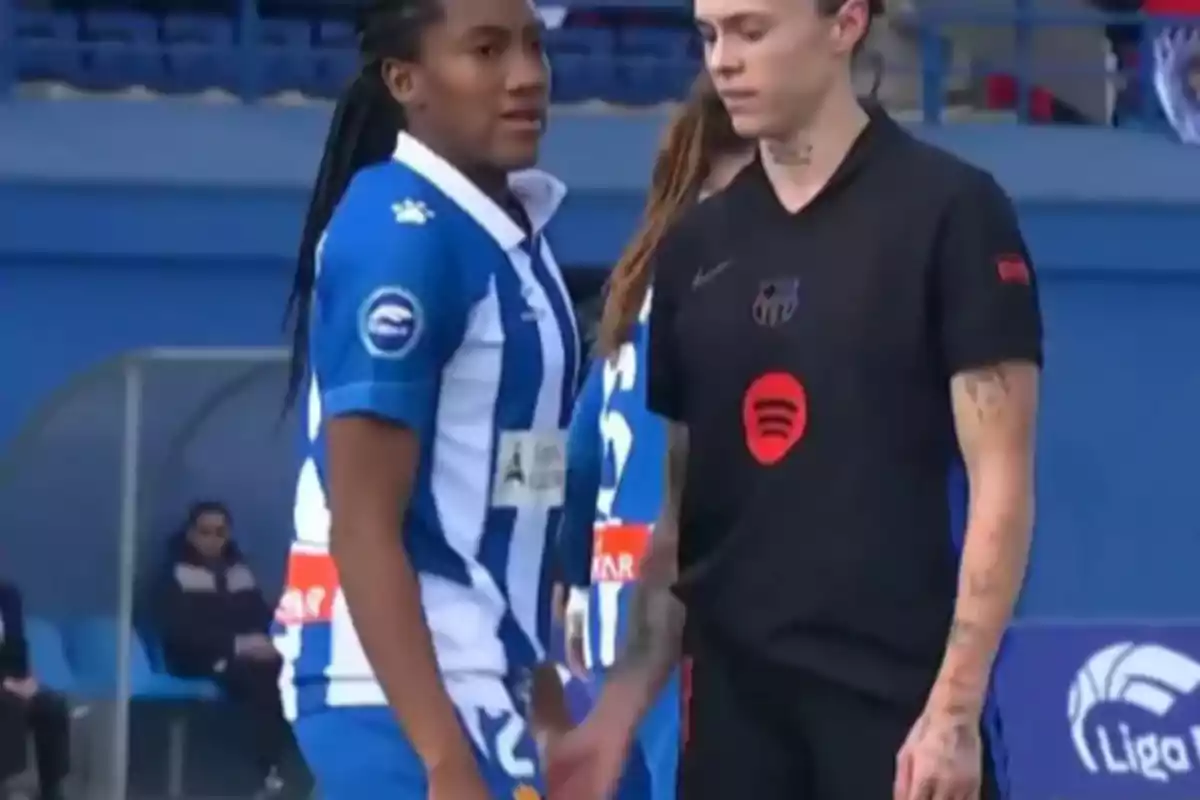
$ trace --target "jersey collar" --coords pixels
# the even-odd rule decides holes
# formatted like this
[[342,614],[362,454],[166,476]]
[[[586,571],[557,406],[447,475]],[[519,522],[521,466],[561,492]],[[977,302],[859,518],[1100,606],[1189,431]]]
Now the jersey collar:
[[[526,238],[524,231],[495,201],[482,191],[455,167],[413,136],[403,131],[398,135],[394,158],[425,178],[465,211],[507,251],[519,247]],[[510,188],[526,209],[535,236],[541,233],[560,206],[566,194],[565,184],[548,174],[535,168],[512,173],[509,177]]]

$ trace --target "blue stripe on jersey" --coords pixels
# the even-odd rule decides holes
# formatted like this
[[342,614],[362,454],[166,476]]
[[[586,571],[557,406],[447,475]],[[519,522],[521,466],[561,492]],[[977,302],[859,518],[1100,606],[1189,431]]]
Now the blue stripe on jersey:
[[325,668],[330,664],[332,651],[332,625],[327,622],[315,622],[304,625],[300,632],[301,653],[295,664],[296,674],[294,681],[296,692],[297,713],[301,716],[321,711],[327,706],[329,680],[325,675]]
[[[532,272],[549,300],[560,336],[565,357],[561,392],[560,425],[564,429],[569,426],[577,388],[579,382],[580,352],[579,335],[573,314],[559,285],[550,272],[543,258],[542,241],[540,236],[535,238],[528,250],[531,257]],[[537,631],[543,650],[548,646],[552,633],[552,591],[554,575],[555,549],[552,539],[543,556],[539,586]],[[560,531],[564,511],[561,507],[550,510],[548,530],[554,532]]]
[[[525,299],[522,282],[514,270],[498,270],[494,276],[505,339],[499,394],[505,401],[498,404],[493,432],[492,453],[497,452],[498,438],[504,431],[526,430],[532,428],[543,371],[540,333],[536,321],[529,321],[530,307]],[[486,530],[480,545],[479,560],[492,575],[507,599],[509,594],[507,567],[517,514],[517,508],[489,508]],[[510,605],[501,621],[499,634],[511,666],[532,664],[537,656],[514,616]]]

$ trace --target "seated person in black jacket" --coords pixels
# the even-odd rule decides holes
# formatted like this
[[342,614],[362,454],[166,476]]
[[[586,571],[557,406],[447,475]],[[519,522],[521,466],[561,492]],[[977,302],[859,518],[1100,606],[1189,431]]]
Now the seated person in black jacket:
[[170,673],[180,677],[210,677],[249,715],[257,763],[263,773],[265,789],[271,794],[283,791],[278,769],[289,734],[281,705],[278,682],[282,661],[267,633],[273,615],[231,535],[232,520],[227,507],[214,501],[195,504],[189,512],[186,528],[174,540],[157,602],[164,661]]
[[21,595],[14,585],[0,581],[0,790],[14,776],[24,771],[26,765],[28,735],[33,734],[40,795],[45,800],[62,797],[62,784],[68,772],[69,750],[69,712],[66,702],[60,695],[40,685],[31,673],[26,639]]

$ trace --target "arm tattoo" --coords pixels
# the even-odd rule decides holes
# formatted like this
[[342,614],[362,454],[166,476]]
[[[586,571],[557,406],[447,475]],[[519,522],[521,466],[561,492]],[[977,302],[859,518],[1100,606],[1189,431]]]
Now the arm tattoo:
[[656,682],[664,680],[679,658],[685,614],[685,607],[670,591],[678,573],[678,533],[679,511],[687,458],[686,432],[673,425],[670,432],[666,465],[666,481],[663,511],[641,570],[641,576],[630,601],[628,634],[624,650],[612,669],[623,672],[639,672]]
[[948,639],[949,647],[962,646],[971,646],[983,636],[984,632],[978,624],[961,618],[956,618],[952,622]]
[[1010,394],[1010,383],[1005,368],[1001,366],[996,366],[963,374],[963,386],[973,405],[979,421],[986,422],[994,419],[1002,410]]

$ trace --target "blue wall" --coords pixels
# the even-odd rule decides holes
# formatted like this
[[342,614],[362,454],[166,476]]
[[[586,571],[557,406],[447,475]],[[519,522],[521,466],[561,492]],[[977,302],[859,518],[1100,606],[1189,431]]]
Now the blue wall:
[[[130,349],[153,345],[258,346],[279,344],[281,315],[305,192],[322,136],[323,112],[176,107],[169,103],[100,108],[85,126],[72,116],[89,105],[0,106],[0,361],[7,373],[0,409],[0,564],[25,577],[31,605],[53,614],[115,606],[116,457],[121,398],[113,375],[81,383],[33,444],[17,435],[49,398],[82,373]],[[1055,617],[1200,616],[1194,573],[1200,558],[1200,515],[1194,513],[1195,453],[1200,451],[1200,373],[1193,354],[1200,339],[1200,249],[1194,245],[1200,210],[1200,156],[1158,140],[1110,132],[948,127],[921,132],[994,170],[1014,196],[1043,278],[1048,360],[1041,431],[1039,534],[1024,614]],[[280,369],[245,376],[244,367],[155,367],[147,390],[144,509],[149,533],[163,533],[188,497],[212,493],[229,497],[269,581],[277,576],[282,543],[290,534],[291,437],[279,421]],[[608,264],[635,221],[660,118],[569,118],[556,121],[546,160],[575,189],[557,235],[565,262],[592,266]],[[207,398],[224,390],[231,395],[186,443],[177,437],[178,426]]]

